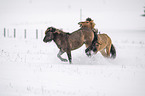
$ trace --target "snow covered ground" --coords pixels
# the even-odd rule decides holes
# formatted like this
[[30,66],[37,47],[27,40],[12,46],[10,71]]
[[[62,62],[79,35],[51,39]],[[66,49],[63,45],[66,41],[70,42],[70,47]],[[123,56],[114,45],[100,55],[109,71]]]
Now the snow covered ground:
[[[8,0],[0,0],[0,96],[145,96],[145,31],[141,31],[145,29],[145,18],[140,15],[144,14],[144,8],[145,0],[76,0]],[[61,62],[56,56],[59,50],[53,42],[47,44],[42,41],[44,36],[44,32],[48,26],[53,26],[57,28],[63,28],[63,30],[67,32],[71,32],[77,30],[79,27],[77,23],[80,21],[80,14],[81,16],[83,22],[87,17],[91,17],[96,24],[95,28],[97,28],[103,33],[108,34],[111,38],[115,47],[117,52],[117,56],[115,60],[109,60],[105,58],[99,53],[98,53],[90,58],[87,57],[85,53],[85,45],[76,50],[72,51],[72,60],[73,64],[69,64],[68,62]],[[27,35],[26,39],[24,39],[24,29],[26,29]],[[16,38],[12,38],[14,37],[13,31],[16,27]],[[6,36],[4,39],[3,29],[6,28]],[[36,27],[38,30],[38,39],[36,39]],[[64,58],[67,58],[66,54],[62,54]],[[82,14],[79,13],[82,8]]]
[[[38,39],[32,38],[23,39],[22,37],[17,35],[17,38],[9,37],[4,38],[2,35],[3,33],[1,31],[0,46],[0,96],[145,96],[145,52],[145,31],[141,31],[137,30],[129,31],[117,30],[115,31],[111,30],[107,30],[103,33],[107,33],[111,38],[116,48],[117,52],[117,56],[115,60],[110,60],[106,59],[99,53],[89,58],[85,54],[85,46],[83,46],[79,49],[72,51],[72,60],[73,64],[66,63],[60,61],[56,56],[59,50],[53,42],[47,44],[43,42],[41,38]],[[63,57],[67,58],[66,54],[64,54]]]

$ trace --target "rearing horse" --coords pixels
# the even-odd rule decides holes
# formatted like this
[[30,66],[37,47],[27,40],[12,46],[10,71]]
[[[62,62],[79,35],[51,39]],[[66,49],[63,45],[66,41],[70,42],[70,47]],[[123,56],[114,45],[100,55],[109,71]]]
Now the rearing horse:
[[[89,46],[85,51],[88,56],[92,55],[90,53],[91,50],[93,50],[96,54],[99,50],[103,56],[109,58],[114,58],[112,59],[116,58],[116,50],[113,44],[112,45],[112,41],[110,37],[106,34],[98,34],[98,35],[94,33],[94,40],[92,41],[92,45]],[[94,27],[95,26],[90,23],[93,23],[93,20],[91,20],[89,21],[81,22],[79,23],[80,27],[85,27],[83,26],[90,28],[94,31],[95,31]]]
[[[82,27],[76,31],[72,32],[73,33],[68,33],[64,32],[61,30],[57,29],[53,27],[46,28],[48,29],[45,32],[45,36],[43,40],[45,43],[49,42],[53,40],[56,44],[57,46],[60,50],[58,54],[57,53],[57,57],[62,61],[66,61],[65,62],[68,60],[63,58],[60,56],[65,52],[67,53],[68,59],[70,63],[72,62],[71,51],[79,48],[84,44],[86,45],[86,48],[89,48],[90,44],[91,45],[94,38],[94,32],[89,28],[85,26]],[[90,23],[89,21],[88,23]]]

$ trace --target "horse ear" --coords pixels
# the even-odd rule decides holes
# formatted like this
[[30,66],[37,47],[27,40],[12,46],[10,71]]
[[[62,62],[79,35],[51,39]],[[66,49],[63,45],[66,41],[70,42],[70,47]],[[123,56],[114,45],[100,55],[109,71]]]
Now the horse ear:
[[47,31],[45,31],[45,34],[47,34]]
[[57,31],[55,30],[57,29],[52,27],[51,31],[53,32]]
[[46,35],[50,30],[49,27],[45,32]]

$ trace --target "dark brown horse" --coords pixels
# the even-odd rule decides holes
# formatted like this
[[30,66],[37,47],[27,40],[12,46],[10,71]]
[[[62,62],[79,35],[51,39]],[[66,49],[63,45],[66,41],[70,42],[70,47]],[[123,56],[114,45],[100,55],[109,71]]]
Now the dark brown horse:
[[45,43],[49,42],[53,40],[56,44],[57,46],[60,50],[58,54],[57,53],[57,57],[62,61],[65,61],[66,63],[67,59],[62,58],[61,55],[65,52],[66,52],[70,63],[71,63],[72,58],[71,55],[71,51],[79,48],[84,44],[86,45],[86,49],[87,48],[91,45],[94,38],[94,34],[92,30],[90,28],[83,26],[85,27],[82,27],[78,30],[71,33],[67,33],[53,27],[46,28],[48,29],[45,32],[45,36],[43,40]]

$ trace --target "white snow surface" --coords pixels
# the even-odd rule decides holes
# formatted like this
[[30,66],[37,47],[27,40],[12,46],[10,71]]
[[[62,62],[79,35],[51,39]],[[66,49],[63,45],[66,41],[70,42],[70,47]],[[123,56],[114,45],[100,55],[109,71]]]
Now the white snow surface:
[[[65,62],[60,61],[57,57],[59,50],[53,41],[49,43],[44,43],[40,37],[39,39],[31,38],[23,39],[20,35],[15,38],[11,37],[4,38],[1,33],[0,44],[0,96],[145,96],[145,37],[145,31],[138,31],[140,30],[132,31],[124,31],[122,30],[116,31],[107,30],[103,33],[107,33],[110,36],[115,47],[117,52],[117,56],[115,60],[106,59],[99,53],[98,53],[90,58],[86,56],[85,52],[85,45],[76,50],[72,51],[72,64]],[[65,53],[62,57],[67,58]]]
[[[144,8],[145,0],[76,0],[10,0],[0,0],[0,96],[145,96],[145,27],[145,17],[140,16],[144,14]],[[105,33],[110,36],[115,47],[116,48],[117,56],[115,60],[105,59],[99,52],[95,55],[90,58],[86,56],[85,51],[85,47],[84,45],[80,48],[76,50],[72,51],[72,64],[65,62],[60,61],[57,57],[59,50],[53,41],[49,43],[45,43],[42,41],[46,28],[52,26],[58,28],[63,28],[63,30],[67,32],[71,32],[77,30],[79,27],[77,23],[80,21],[86,21],[84,20],[88,17],[92,18],[96,24],[95,28],[98,28],[101,33]],[[28,30],[27,31],[27,36],[24,40],[24,29]],[[16,38],[14,38],[13,29],[16,28]],[[82,9],[82,20],[80,18],[80,9]],[[36,29],[38,29],[38,39],[36,39]],[[4,39],[4,28],[6,28],[6,36]],[[67,58],[66,54],[63,54],[62,57]]]

